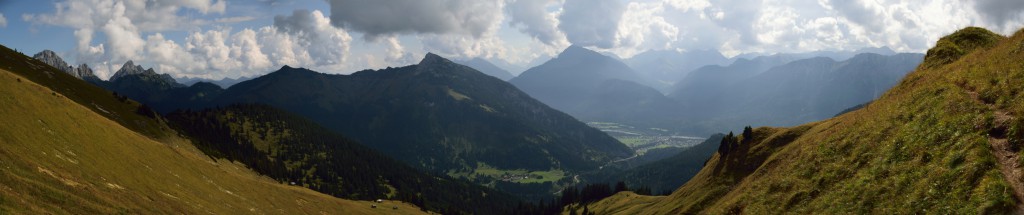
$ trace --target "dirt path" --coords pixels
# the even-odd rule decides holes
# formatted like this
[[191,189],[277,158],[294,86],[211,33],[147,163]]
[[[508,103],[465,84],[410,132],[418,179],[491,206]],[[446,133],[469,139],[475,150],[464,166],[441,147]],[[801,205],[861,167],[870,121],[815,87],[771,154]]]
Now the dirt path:
[[989,110],[993,111],[994,118],[989,133],[988,141],[993,154],[997,159],[998,165],[1006,180],[1012,186],[1014,195],[1018,201],[1016,209],[1012,214],[1020,214],[1024,215],[1024,182],[1021,181],[1024,179],[1024,173],[1019,162],[1019,153],[1009,144],[1007,136],[1009,126],[1013,117],[1008,111],[998,108],[993,104],[987,103],[980,99],[977,92],[969,91],[968,93],[972,99],[987,106]]

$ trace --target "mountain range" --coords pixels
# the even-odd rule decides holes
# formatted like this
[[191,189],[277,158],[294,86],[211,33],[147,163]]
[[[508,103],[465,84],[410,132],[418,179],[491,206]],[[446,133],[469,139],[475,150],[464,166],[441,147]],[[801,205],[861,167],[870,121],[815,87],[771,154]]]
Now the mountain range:
[[[284,67],[275,72],[236,84],[225,90],[212,83],[200,82],[186,87],[165,74],[160,74],[129,62],[108,81],[100,81],[95,84],[113,91],[115,95],[137,100],[161,114],[181,109],[197,111],[208,108],[229,106],[233,104],[267,104],[312,120],[333,132],[345,135],[359,142],[424,171],[433,173],[474,177],[478,169],[553,171],[563,174],[592,170],[609,161],[629,156],[633,152],[613,138],[537,101],[504,81],[429,53],[420,64],[405,67],[362,71],[349,75],[330,75],[299,68]],[[474,179],[492,186],[499,176]],[[549,183],[548,189],[556,189],[558,185]],[[562,179],[553,177],[546,181],[556,182]]]
[[[86,82],[62,69],[20,54],[6,47],[0,47],[0,99],[0,116],[6,120],[0,126],[0,165],[3,169],[0,179],[0,213],[28,214],[103,214],[238,213],[242,211],[253,213],[311,214],[317,213],[370,214],[427,214],[416,206],[405,202],[386,200],[379,203],[336,198],[302,187],[271,180],[236,163],[211,159],[168,126],[163,119],[146,113],[139,103],[116,96],[110,92]],[[389,209],[373,209],[372,203]]]
[[495,77],[504,81],[507,81],[513,78],[514,76],[506,70],[499,67],[484,59],[480,58],[474,58],[466,60],[454,60],[453,62],[470,67],[487,75]]
[[391,69],[362,71],[347,75],[329,75],[299,68],[286,67],[267,75],[234,85],[223,92],[212,105],[220,105],[238,103],[263,103],[289,111],[308,118],[324,126],[417,167],[432,171],[449,172],[469,171],[482,164],[503,169],[547,170],[551,169],[582,170],[594,168],[604,162],[631,155],[629,149],[611,137],[539,102],[505,82],[429,53],[419,64]]
[[638,123],[642,124],[672,118],[679,104],[665,96],[657,90],[644,84],[645,80],[627,65],[615,59],[579,46],[570,46],[555,58],[536,67],[529,69],[510,81],[515,86],[548,105],[585,121],[610,121],[624,123]]
[[248,80],[252,79],[252,77],[245,76],[234,78],[226,77],[218,80],[185,76],[183,77],[176,78],[176,82],[189,86],[202,82],[211,83],[217,85],[222,88],[227,88],[235,84]]
[[[578,209],[604,214],[724,214],[788,212],[803,213],[1020,213],[1024,192],[1021,151],[1024,130],[1021,64],[1023,32],[1008,38],[973,26],[944,37],[926,54],[896,53],[886,47],[844,52],[819,52],[728,58],[715,51],[650,51],[625,60],[573,45],[546,62],[515,76],[480,57],[457,63],[428,52],[419,64],[339,75],[285,66],[271,73],[224,86],[202,80],[189,85],[129,61],[108,80],[98,79],[87,65],[71,66],[50,50],[28,57],[3,48],[2,76],[5,105],[0,114],[16,123],[0,126],[0,141],[17,143],[0,149],[0,165],[13,174],[0,175],[0,211],[123,213],[211,212],[228,213],[236,209],[314,212],[308,202],[348,213],[381,213],[363,208],[373,199],[390,199],[396,213],[422,210],[446,214],[538,213],[521,199],[540,200],[542,210],[563,209],[572,214]],[[669,135],[718,133],[699,144],[683,148],[638,150],[580,121],[662,131]],[[669,196],[645,196],[630,192],[624,184],[640,185],[645,193],[675,189]],[[563,188],[561,201],[544,202]],[[32,205],[71,204],[70,209]],[[250,183],[261,190],[249,190],[237,181]],[[29,206],[10,205],[11,201],[30,202]],[[226,197],[223,205],[204,207]],[[166,173],[153,170],[153,166],[166,167]],[[743,127],[739,135],[728,131]]]
[[969,27],[942,38],[929,51],[920,65],[879,98],[861,108],[830,119],[788,128],[749,128],[739,135],[726,135],[716,151],[696,176],[669,196],[661,197],[644,196],[623,192],[587,206],[592,212],[604,214],[684,214],[697,213],[722,214],[790,212],[799,213],[893,213],[897,214],[918,213],[962,214],[966,213],[1011,214],[1022,212],[1020,199],[1024,199],[1024,186],[1021,182],[1021,133],[1024,95],[1017,90],[1024,79],[1020,64],[1024,54],[1024,32],[1020,31],[1008,38],[980,28]]
[[693,70],[704,66],[713,65],[727,65],[734,61],[713,50],[697,50],[681,52],[674,50],[651,50],[633,56],[623,61],[649,82],[650,86],[662,92],[669,92],[674,84],[685,77]]
[[687,114],[685,127],[678,129],[707,133],[749,125],[762,126],[789,126],[829,118],[845,109],[871,101],[893,86],[907,73],[913,70],[924,59],[922,54],[899,54],[886,56],[868,53],[858,55],[847,60],[838,62],[829,58],[821,57],[799,60],[779,65],[783,60],[758,58],[750,61],[740,60],[728,67],[709,66],[697,70],[681,82],[670,96],[687,105],[684,109]]
[[93,72],[91,68],[86,64],[82,64],[77,67],[72,66],[67,63],[53,51],[49,50],[45,50],[34,55],[33,58],[37,60],[41,61],[56,68],[72,76],[92,83],[100,81],[100,80]]

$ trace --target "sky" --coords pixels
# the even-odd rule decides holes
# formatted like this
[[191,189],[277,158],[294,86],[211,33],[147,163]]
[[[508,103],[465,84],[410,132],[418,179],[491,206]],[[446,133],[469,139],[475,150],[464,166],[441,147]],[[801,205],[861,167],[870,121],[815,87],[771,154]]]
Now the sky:
[[30,55],[46,49],[55,51],[71,64],[88,64],[100,78],[108,78],[128,60],[176,77],[188,76],[214,79],[267,74],[285,65],[310,68],[321,72],[347,74],[357,71],[415,64],[427,52],[458,59],[480,57],[497,63],[524,66],[537,59],[546,59],[573,44],[626,58],[648,50],[718,50],[727,56],[749,53],[767,53],[854,50],[867,47],[887,47],[900,52],[925,52],[939,37],[968,26],[980,26],[1007,36],[1024,27],[1024,1],[1014,0],[634,0],[205,0],[0,0],[0,43]]

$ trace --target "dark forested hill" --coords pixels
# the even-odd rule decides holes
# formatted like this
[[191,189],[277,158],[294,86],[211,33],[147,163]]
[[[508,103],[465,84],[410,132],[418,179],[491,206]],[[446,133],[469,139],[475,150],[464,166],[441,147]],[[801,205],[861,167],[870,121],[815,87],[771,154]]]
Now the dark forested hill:
[[609,136],[539,102],[505,82],[429,53],[419,64],[405,67],[362,71],[349,75],[328,75],[304,69],[287,67],[267,75],[234,85],[219,96],[215,104],[262,103],[286,110],[308,118],[336,132],[341,133],[416,167],[437,172],[470,172],[481,164],[504,169],[547,170],[551,169],[584,170],[591,169],[615,158],[630,156],[631,150]]
[[306,187],[341,198],[362,200],[393,199],[412,203],[432,211],[485,214],[510,213],[512,204],[519,201],[508,195],[465,181],[450,179],[446,176],[428,175],[324,128],[304,118],[264,105],[233,105],[201,111],[177,111],[166,116],[179,130],[191,137],[195,145],[209,155],[241,162],[258,172],[280,181]]
[[716,151],[725,135],[716,133],[701,143],[684,149],[680,152],[670,157],[650,163],[642,165],[614,175],[605,176],[603,181],[610,182],[624,181],[627,184],[647,187],[656,193],[674,190],[678,188],[689,180],[701,170],[706,162]]

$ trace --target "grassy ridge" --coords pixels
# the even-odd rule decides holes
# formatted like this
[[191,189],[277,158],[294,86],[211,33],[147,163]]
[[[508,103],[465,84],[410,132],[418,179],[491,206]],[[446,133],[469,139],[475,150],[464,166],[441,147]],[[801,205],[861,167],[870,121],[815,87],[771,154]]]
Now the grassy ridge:
[[[1010,144],[1019,150],[1021,143],[1021,117],[1024,112],[1024,96],[1020,92],[1024,82],[1024,33],[1019,32],[1009,39],[981,29],[967,28],[942,39],[918,69],[876,101],[859,110],[830,119],[793,128],[759,128],[746,138],[749,142],[726,152],[717,152],[697,176],[670,196],[650,204],[640,204],[615,196],[591,206],[596,213],[617,211],[626,211],[641,214],[707,213],[711,214],[742,213],[759,214],[789,212],[793,213],[862,214],[944,214],[1009,213],[1018,203],[989,146],[990,137],[1005,135],[994,132],[1005,128]],[[1000,125],[993,115],[993,108],[1007,111],[1012,116],[1007,125]],[[935,55],[951,43],[960,48],[959,54],[944,56]]]
[[40,61],[36,60],[3,46],[0,46],[0,68],[18,75],[22,79],[37,83],[50,89],[52,93],[59,94],[90,110],[107,118],[126,128],[149,137],[158,139],[175,136],[169,127],[160,120],[156,120],[136,113],[140,104],[130,100],[123,101],[116,98],[111,92],[67,74]]

